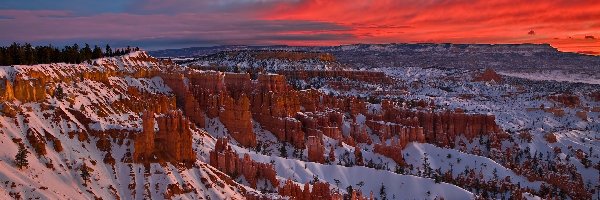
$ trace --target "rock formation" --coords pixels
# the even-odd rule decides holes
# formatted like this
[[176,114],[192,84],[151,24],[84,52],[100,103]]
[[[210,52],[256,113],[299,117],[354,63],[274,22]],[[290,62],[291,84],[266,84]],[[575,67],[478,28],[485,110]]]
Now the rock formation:
[[242,93],[237,101],[225,93],[220,93],[222,101],[222,108],[219,114],[219,118],[228,130],[229,134],[237,141],[244,146],[248,147],[252,147],[256,146],[256,136],[253,132],[252,125],[252,116],[250,112],[250,101],[246,95]]
[[153,112],[147,111],[142,114],[142,122],[143,126],[142,133],[135,136],[134,143],[134,149],[133,160],[138,163],[161,162],[182,163],[187,163],[195,161],[196,157],[192,147],[192,137],[189,125],[189,121],[183,117],[181,111],[170,111],[156,118],[156,123],[158,126],[158,132],[155,133],[155,118]]
[[560,103],[565,106],[570,107],[574,107],[579,106],[581,101],[580,100],[578,96],[569,94],[560,94],[558,95],[553,95],[548,97],[549,100]]
[[[283,186],[279,188],[278,193],[283,196],[289,197],[292,199],[302,200],[319,199],[330,199],[341,200],[343,195],[331,191],[329,183],[325,182],[317,182],[312,185],[312,192],[309,183],[304,184],[304,187],[302,188],[291,180],[288,179]],[[367,199],[359,195],[352,199]]]
[[235,176],[242,175],[249,182],[252,188],[257,188],[257,183],[259,179],[267,180],[273,187],[277,188],[279,183],[276,178],[276,172],[273,165],[271,164],[262,163],[252,160],[248,154],[244,154],[244,158],[239,158],[237,153],[229,146],[227,138],[219,138],[216,143],[214,150],[210,152],[210,165],[231,176]]
[[502,77],[495,72],[496,71],[490,68],[486,68],[483,72],[474,76],[473,81],[480,82],[490,82],[501,83],[503,79],[502,78]]
[[308,156],[308,160],[312,162],[324,163],[325,162],[325,158],[324,154],[325,150],[321,139],[315,136],[309,136],[306,144],[307,148]]
[[14,81],[14,88],[13,90],[14,94],[14,98],[20,101],[25,102],[38,102],[46,99],[46,82],[42,79],[26,79],[18,75]]

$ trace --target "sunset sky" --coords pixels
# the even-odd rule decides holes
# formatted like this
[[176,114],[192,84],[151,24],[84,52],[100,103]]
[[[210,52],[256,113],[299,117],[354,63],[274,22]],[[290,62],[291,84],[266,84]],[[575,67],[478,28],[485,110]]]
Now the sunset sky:
[[549,43],[563,51],[582,52],[600,54],[600,3],[596,0],[565,0],[561,1],[543,0],[516,1],[498,0],[477,1],[463,0],[450,1],[436,0],[407,1],[397,0],[368,0],[360,1],[338,0],[126,0],[1,0],[0,5],[0,44],[5,45],[15,42],[30,42],[36,44],[65,44],[86,42],[94,44],[133,45],[148,49],[156,49],[237,44],[254,45],[286,44],[291,45],[334,45],[360,43],[393,43],[447,42],[454,43]]

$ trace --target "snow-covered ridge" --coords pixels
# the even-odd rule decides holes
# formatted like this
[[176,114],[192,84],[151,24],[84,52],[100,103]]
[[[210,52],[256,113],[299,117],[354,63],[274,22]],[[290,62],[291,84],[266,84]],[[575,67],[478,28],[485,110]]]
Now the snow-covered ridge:
[[5,78],[13,81],[17,75],[22,75],[22,79],[36,78],[38,77],[25,76],[36,72],[42,74],[37,74],[32,76],[44,76],[53,79],[59,79],[71,76],[85,72],[100,72],[104,73],[119,72],[134,73],[143,70],[147,71],[152,70],[160,70],[160,65],[159,61],[151,57],[144,51],[137,51],[121,56],[101,58],[82,62],[78,64],[60,63],[26,65],[0,66],[0,78]]

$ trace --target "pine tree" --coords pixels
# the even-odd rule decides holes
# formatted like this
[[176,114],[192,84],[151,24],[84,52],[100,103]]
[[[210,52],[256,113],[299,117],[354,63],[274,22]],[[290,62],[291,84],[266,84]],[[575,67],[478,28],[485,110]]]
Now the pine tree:
[[93,50],[92,55],[92,59],[96,59],[104,57],[103,56],[103,55],[102,51],[100,47],[96,45]]
[[83,165],[81,168],[81,174],[80,174],[83,181],[84,181],[84,185],[88,186],[87,185],[87,183],[90,179],[89,169],[85,163],[85,161]]
[[84,48],[81,49],[80,52],[81,61],[91,60],[92,58],[92,53],[93,53],[91,48],[90,48],[89,44],[86,43]]
[[20,169],[22,169],[24,167],[28,167],[28,165],[27,154],[29,153],[25,147],[24,145],[19,145],[19,149],[17,155],[16,153],[15,160],[16,166]]
[[287,154],[288,156],[286,146],[285,144],[282,144],[279,150],[280,150],[280,154],[283,158],[287,158]]
[[383,200],[387,200],[386,188],[385,187],[383,183],[382,182],[380,189],[380,199]]
[[424,173],[426,177],[431,177],[431,173],[432,169],[429,162],[427,153],[424,153],[423,161],[423,165]]
[[109,46],[107,43],[105,52],[106,56],[111,57],[109,56],[113,56],[113,52],[110,46]]

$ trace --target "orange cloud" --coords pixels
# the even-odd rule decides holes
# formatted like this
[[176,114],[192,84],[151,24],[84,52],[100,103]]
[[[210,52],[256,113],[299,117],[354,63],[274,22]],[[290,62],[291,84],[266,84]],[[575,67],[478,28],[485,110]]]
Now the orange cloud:
[[[473,2],[469,0],[447,1],[435,0],[413,1],[382,0],[374,1],[321,0],[302,0],[304,1],[284,2],[275,5],[261,16],[265,20],[302,20],[332,23],[351,28],[343,31],[353,35],[349,40],[333,40],[328,42],[332,44],[367,42],[442,42],[465,43],[549,43],[560,50],[578,52],[600,52],[600,40],[583,40],[585,36],[600,36],[600,4],[596,1],[589,0],[575,1],[553,1],[543,0],[521,1],[495,0]],[[527,34],[533,30],[536,34]]]

